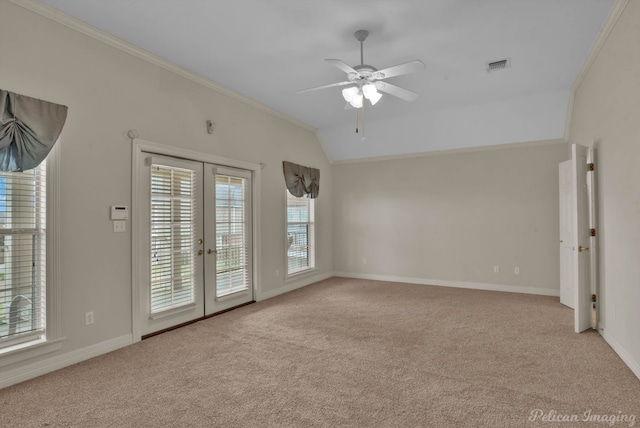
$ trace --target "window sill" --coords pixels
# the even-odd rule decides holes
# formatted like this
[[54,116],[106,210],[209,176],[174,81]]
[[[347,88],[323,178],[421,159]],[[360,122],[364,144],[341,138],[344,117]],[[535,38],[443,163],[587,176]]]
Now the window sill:
[[58,351],[62,348],[62,342],[66,339],[65,337],[47,341],[43,340],[34,342],[27,342],[22,344],[9,347],[0,351],[0,367],[8,366],[20,362],[43,355]]
[[300,279],[314,274],[317,272],[317,268],[314,267],[306,270],[297,272],[286,276],[285,279],[285,283],[292,282]]

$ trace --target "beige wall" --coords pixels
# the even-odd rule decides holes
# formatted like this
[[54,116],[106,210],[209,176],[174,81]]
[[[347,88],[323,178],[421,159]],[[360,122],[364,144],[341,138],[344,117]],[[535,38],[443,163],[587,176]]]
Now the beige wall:
[[[318,231],[322,238],[318,240],[317,273],[326,275],[332,271],[331,208],[332,174],[330,165],[315,134],[310,130],[163,69],[27,10],[6,0],[0,0],[0,85],[3,89],[67,105],[70,113],[60,141],[61,233],[61,263],[62,333],[66,338],[60,353],[72,351],[131,334],[131,221],[127,225],[127,233],[113,233],[109,213],[110,204],[132,205],[131,194],[132,146],[125,132],[136,128],[141,138],[163,144],[252,163],[267,163],[261,174],[261,235],[259,285],[263,293],[272,294],[305,283],[309,278],[286,284],[283,278],[285,269],[285,197],[282,161],[286,160],[321,169],[320,196],[318,200]],[[84,326],[84,314],[87,310],[95,313],[95,325]],[[207,118],[217,123],[214,135],[207,134],[205,124]]]
[[[550,294],[559,293],[558,204],[558,163],[567,159],[568,152],[566,143],[557,142],[494,149],[371,162],[334,165],[334,267],[337,272],[408,278],[416,280],[434,280],[512,286],[514,291],[525,288]],[[500,273],[494,275],[493,268],[500,265]],[[520,267],[520,275],[514,275],[514,267]]]
[[622,349],[635,361],[636,374],[640,377],[640,311],[638,307],[640,300],[640,169],[640,50],[637,45],[640,38],[640,1],[632,0],[627,5],[577,90],[575,98],[570,137],[571,142],[595,147],[597,158],[596,176],[598,195],[598,243],[600,247],[599,273],[601,326],[611,344]]

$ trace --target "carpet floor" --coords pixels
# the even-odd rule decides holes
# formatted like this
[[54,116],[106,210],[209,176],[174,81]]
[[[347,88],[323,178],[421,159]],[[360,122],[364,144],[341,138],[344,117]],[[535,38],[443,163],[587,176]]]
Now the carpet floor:
[[0,426],[9,427],[501,427],[634,426],[640,414],[640,381],[595,331],[573,334],[573,312],[551,297],[338,278],[333,278],[301,289],[204,320],[0,391]]

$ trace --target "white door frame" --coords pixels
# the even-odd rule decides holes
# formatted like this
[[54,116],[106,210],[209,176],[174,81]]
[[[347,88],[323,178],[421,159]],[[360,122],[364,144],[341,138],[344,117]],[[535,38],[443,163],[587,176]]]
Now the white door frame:
[[573,179],[572,170],[573,162],[571,159],[559,164],[559,206],[560,210],[559,221],[559,241],[560,263],[560,303],[572,309],[575,309],[575,294],[573,288],[575,285],[573,281],[573,260],[574,252],[573,228],[572,224],[574,215],[573,198]]
[[184,159],[248,170],[252,172],[252,225],[253,259],[252,279],[254,299],[259,295],[260,285],[258,275],[261,266],[259,253],[260,243],[260,178],[261,166],[254,163],[226,158],[210,154],[194,151],[136,138],[132,140],[132,197],[130,204],[132,267],[132,334],[134,343],[140,341],[142,336],[140,321],[141,316],[139,290],[140,267],[139,258],[143,243],[140,239],[139,229],[141,220],[138,215],[136,205],[140,198],[139,192],[140,186],[138,169],[144,152]]

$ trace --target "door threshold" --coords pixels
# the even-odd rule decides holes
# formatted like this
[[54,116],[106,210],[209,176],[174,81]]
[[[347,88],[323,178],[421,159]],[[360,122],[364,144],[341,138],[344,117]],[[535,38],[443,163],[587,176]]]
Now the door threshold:
[[252,301],[237,305],[233,307],[211,314],[194,319],[177,325],[173,326],[154,332],[141,336],[141,340],[143,340],[160,334],[180,328],[203,320],[208,319],[213,317],[239,308],[245,306],[255,303],[257,301],[253,300]]

